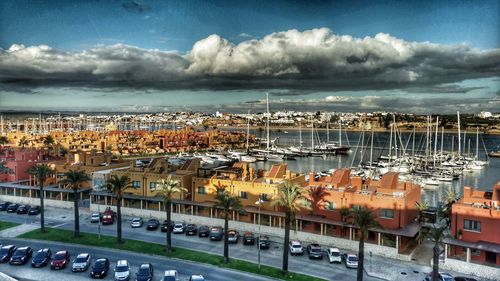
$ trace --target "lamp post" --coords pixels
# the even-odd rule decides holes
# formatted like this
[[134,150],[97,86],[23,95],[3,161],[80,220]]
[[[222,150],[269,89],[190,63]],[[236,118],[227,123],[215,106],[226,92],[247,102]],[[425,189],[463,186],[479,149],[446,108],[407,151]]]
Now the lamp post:
[[260,261],[261,248],[260,244],[261,228],[261,224],[260,220],[261,214],[261,203],[265,202],[260,198],[262,198],[261,194],[259,194],[259,198],[257,202],[254,203],[258,205],[258,266],[259,270],[261,268]]

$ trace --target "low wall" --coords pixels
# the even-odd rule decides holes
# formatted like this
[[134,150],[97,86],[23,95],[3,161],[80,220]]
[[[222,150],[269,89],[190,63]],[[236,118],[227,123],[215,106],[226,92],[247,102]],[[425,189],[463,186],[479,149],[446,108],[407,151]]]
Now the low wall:
[[[4,195],[0,195],[0,200],[5,201],[3,202],[7,201],[20,204],[28,204],[32,206],[39,205],[40,205],[40,199],[38,198],[23,197],[19,196]],[[49,199],[45,199],[44,202],[45,206],[51,207],[62,208],[73,208],[74,204],[72,201],[66,201]]]
[[0,273],[0,281],[17,281],[17,279],[15,279],[1,272]]
[[497,280],[500,275],[500,268],[498,267],[489,266],[472,263],[467,263],[467,262],[450,258],[447,258],[445,262],[440,264],[440,269],[443,269],[460,272],[464,274],[471,275],[492,280]]
[[[359,244],[357,241],[299,231],[291,230],[291,239],[297,239],[304,242],[316,242],[323,245],[327,245],[355,252],[357,252]],[[224,226],[224,221],[223,219],[183,214],[172,213],[172,220],[201,225],[206,225],[213,226],[217,225]],[[396,249],[391,247],[375,245],[376,244],[365,243],[365,252],[371,251],[374,255],[403,260],[411,260],[411,256],[398,254]],[[166,213],[162,211],[155,211],[147,209],[142,209],[123,207],[121,209],[123,216],[139,217],[146,218],[155,218],[161,221],[166,220]],[[229,228],[238,229],[240,232],[247,231],[258,233],[259,228],[257,224],[229,220]],[[266,235],[282,238],[284,234],[283,228],[272,227],[261,225],[260,232]],[[90,209],[96,212],[99,210],[103,211],[104,207],[99,207],[95,204],[91,204]],[[116,211],[116,206],[111,206],[112,210]],[[279,243],[282,241],[276,241]]]

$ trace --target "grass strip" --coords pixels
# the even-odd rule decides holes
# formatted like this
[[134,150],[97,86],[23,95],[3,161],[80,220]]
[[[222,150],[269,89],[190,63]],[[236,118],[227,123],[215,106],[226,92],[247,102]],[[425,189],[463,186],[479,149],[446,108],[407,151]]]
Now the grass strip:
[[74,239],[74,231],[50,228],[46,228],[46,231],[42,233],[39,229],[22,234],[20,238],[61,242],[124,250],[135,252],[175,258],[213,265],[219,267],[232,269],[275,278],[284,280],[313,281],[321,281],[326,280],[311,276],[297,273],[289,273],[284,276],[280,269],[264,265],[259,269],[257,264],[237,259],[231,259],[229,264],[224,264],[222,256],[181,248],[174,247],[173,252],[167,254],[165,251],[165,246],[160,244],[128,239],[124,239],[125,243],[121,244],[116,244],[116,237],[101,235],[100,240],[96,234],[86,233],[81,233],[80,239]]
[[10,228],[20,225],[19,223],[10,222],[0,221],[0,231]]

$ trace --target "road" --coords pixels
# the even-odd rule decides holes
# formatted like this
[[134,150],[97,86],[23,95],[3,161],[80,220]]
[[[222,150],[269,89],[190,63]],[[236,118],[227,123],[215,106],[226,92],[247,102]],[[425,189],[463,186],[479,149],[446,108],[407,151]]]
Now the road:
[[[292,256],[289,260],[289,271],[298,272],[331,280],[356,280],[356,269],[348,269],[342,264],[330,264],[326,257],[322,260],[310,260],[306,254],[299,256]],[[223,251],[223,241],[217,242],[195,236],[186,236],[183,234],[172,234],[172,240],[173,246],[222,255]],[[159,231],[147,231],[145,227],[133,229],[129,226],[130,218],[123,218],[123,237],[164,244],[166,234]],[[70,230],[74,229],[72,218],[72,210],[58,209],[49,209],[47,212],[47,225],[51,227],[57,227]],[[275,267],[281,268],[282,260],[282,246],[281,239],[271,237],[271,246],[269,250],[261,250],[261,263]],[[239,244],[230,244],[230,257],[257,263],[257,246],[243,246],[240,240]],[[0,220],[22,223],[38,222],[37,218],[24,215],[8,214],[4,212],[0,212]],[[82,213],[80,228],[82,232],[98,233],[98,224],[90,223],[90,215],[87,213]],[[116,236],[116,224],[99,227],[102,235]],[[417,273],[411,273],[415,276],[406,276],[405,280],[422,280],[424,275],[421,271]],[[380,281],[380,279],[365,275],[364,281]]]
[[[12,244],[19,246],[29,245],[35,249],[39,249],[47,247],[52,249],[53,253],[61,249],[65,249],[70,252],[72,259],[76,257],[78,253],[90,253],[93,262],[96,258],[105,257],[110,259],[111,268],[107,276],[104,280],[113,280],[113,270],[117,260],[124,259],[129,261],[131,268],[131,280],[133,280],[140,264],[150,262],[153,266],[155,275],[153,280],[161,280],[164,271],[173,269],[177,270],[180,275],[180,280],[188,280],[191,274],[202,274],[208,280],[222,280],[226,281],[241,280],[256,280],[261,281],[274,280],[267,278],[256,276],[242,272],[223,269],[201,264],[175,259],[171,259],[155,256],[116,250],[65,244],[55,242],[37,241],[28,241],[21,239],[3,239],[3,245]],[[43,268],[32,268],[30,264],[16,266],[7,264],[0,264],[0,270],[6,274],[22,280],[44,281],[63,280],[70,280],[74,281],[85,280],[89,280],[90,269],[85,272],[77,273],[71,272],[70,266],[61,270],[51,270],[49,265]]]

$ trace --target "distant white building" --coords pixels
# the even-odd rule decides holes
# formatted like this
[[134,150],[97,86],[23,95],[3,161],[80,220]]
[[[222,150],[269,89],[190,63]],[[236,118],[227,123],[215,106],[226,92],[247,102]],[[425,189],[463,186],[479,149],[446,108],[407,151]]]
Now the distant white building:
[[487,112],[483,111],[479,113],[478,116],[478,117],[483,118],[490,118],[494,115],[490,112]]

